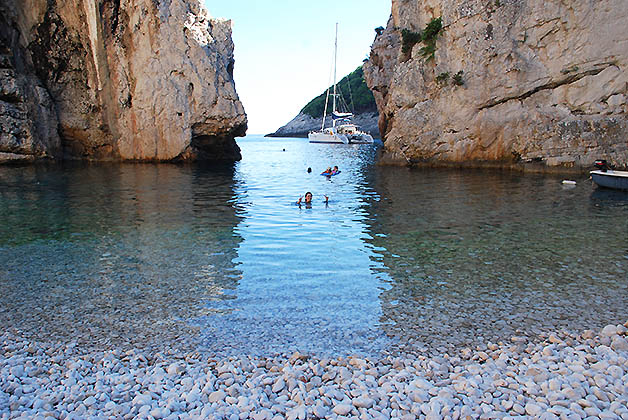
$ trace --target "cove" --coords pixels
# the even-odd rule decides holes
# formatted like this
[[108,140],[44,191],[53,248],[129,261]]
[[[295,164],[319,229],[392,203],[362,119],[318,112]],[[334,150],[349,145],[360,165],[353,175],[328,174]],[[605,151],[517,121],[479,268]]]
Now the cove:
[[[566,187],[554,176],[478,170],[429,170],[377,166],[378,146],[314,145],[303,139],[268,139],[249,135],[239,141],[243,160],[221,168],[197,165],[116,164],[10,167],[0,167],[0,321],[8,330],[17,329],[32,339],[68,342],[91,348],[181,348],[219,355],[246,354],[260,355],[296,351],[330,355],[362,354],[373,355],[436,351],[569,328],[579,330],[624,322],[628,307],[627,281],[628,251],[626,244],[628,195],[597,189],[584,177],[573,187]],[[315,195],[311,208],[294,204],[307,190]],[[342,173],[330,179],[317,174],[336,164]],[[323,193],[331,198],[328,204],[323,203]]]

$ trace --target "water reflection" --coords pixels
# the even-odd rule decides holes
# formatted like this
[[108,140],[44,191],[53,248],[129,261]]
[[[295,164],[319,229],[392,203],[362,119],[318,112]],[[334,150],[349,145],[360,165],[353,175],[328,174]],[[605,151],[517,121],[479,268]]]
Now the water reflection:
[[206,315],[206,300],[223,298],[226,290],[235,290],[239,275],[232,262],[240,238],[232,231],[239,221],[233,206],[233,168],[212,169],[190,166],[158,165],[88,165],[88,166],[0,168],[0,230],[0,283],[3,289],[0,299],[0,323],[8,328],[19,328],[29,335],[42,339],[49,337],[98,347],[119,346],[161,347],[164,341],[183,348],[195,347],[196,329],[191,329],[189,320]]
[[[339,147],[310,144],[304,139],[284,139],[280,140],[248,139],[239,142],[243,157],[236,170],[237,186],[235,190],[241,220],[235,231],[243,238],[238,247],[237,263],[242,277],[233,299],[211,305],[217,310],[232,310],[228,315],[209,317],[205,320],[207,339],[205,345],[218,354],[261,354],[296,351],[335,355],[354,353],[377,354],[386,344],[377,324],[381,314],[378,297],[382,283],[370,270],[372,252],[365,240],[368,236],[365,225],[367,198],[363,195],[364,173],[372,165],[375,151],[372,147]],[[331,178],[318,175],[324,168],[338,164],[342,174]],[[307,191],[312,191],[314,196],[312,205],[299,207],[295,201]],[[324,194],[330,197],[329,204],[324,204]]]
[[[169,165],[96,165],[0,167],[0,324],[35,338],[78,342],[85,346],[201,349],[215,355],[301,351],[330,355],[394,353],[509,339],[513,335],[535,334],[545,330],[591,328],[624,321],[628,308],[627,200],[621,195],[599,191],[584,179],[568,190],[554,177],[478,171],[416,170],[375,166],[376,147],[310,144],[306,140],[249,138],[239,142],[244,160],[224,169]],[[297,206],[295,200],[309,190],[315,194],[312,207]],[[331,178],[317,175],[324,169],[338,164],[342,174]]]
[[590,196],[592,205],[602,208],[613,207],[623,207],[624,209],[628,209],[628,191],[615,190],[604,188],[598,187],[593,190]]
[[373,244],[391,279],[391,288],[381,293],[384,330],[402,341],[401,350],[475,344],[479,342],[507,340],[514,335],[533,335],[562,328],[592,328],[624,321],[628,310],[626,228],[626,206],[607,207],[599,213],[589,207],[590,184],[569,190],[562,189],[559,180],[551,177],[477,171],[440,171],[382,168],[373,174],[371,181],[383,199],[370,205]]

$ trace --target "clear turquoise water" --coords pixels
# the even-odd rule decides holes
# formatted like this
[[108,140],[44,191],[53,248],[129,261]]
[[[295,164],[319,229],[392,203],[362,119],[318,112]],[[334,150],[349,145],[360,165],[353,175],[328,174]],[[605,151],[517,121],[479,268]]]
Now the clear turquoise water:
[[[232,166],[99,164],[0,168],[0,323],[34,338],[75,341],[81,345],[99,347],[186,348],[221,354],[264,354],[297,350],[325,354],[379,354],[466,345],[561,329],[585,329],[628,320],[628,193],[598,190],[585,178],[578,178],[576,187],[566,188],[556,176],[473,170],[416,170],[376,166],[377,146],[309,144],[306,139],[269,139],[253,136],[239,140],[243,159]],[[315,194],[312,207],[297,206],[294,201],[308,190]],[[342,174],[331,178],[318,175],[326,166],[339,165]],[[323,193],[331,197],[328,205],[322,202]]]

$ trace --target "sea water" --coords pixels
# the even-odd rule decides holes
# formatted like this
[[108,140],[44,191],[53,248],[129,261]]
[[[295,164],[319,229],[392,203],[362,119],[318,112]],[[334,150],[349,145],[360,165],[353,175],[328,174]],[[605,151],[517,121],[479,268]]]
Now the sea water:
[[[241,354],[261,355],[297,351],[331,355],[376,355],[433,350],[507,340],[514,336],[535,336],[560,329],[582,330],[628,320],[628,194],[598,189],[584,176],[574,178],[576,185],[562,184],[562,177],[502,171],[415,169],[377,166],[379,145],[344,145],[310,144],[306,139],[249,137],[238,140],[243,160],[230,165],[164,164],[78,164],[0,167],[0,325],[36,340],[73,342],[81,346],[100,348],[178,348],[220,355]],[[331,178],[319,175],[326,167],[338,165],[342,173]],[[315,198],[309,207],[295,202],[309,190]]]

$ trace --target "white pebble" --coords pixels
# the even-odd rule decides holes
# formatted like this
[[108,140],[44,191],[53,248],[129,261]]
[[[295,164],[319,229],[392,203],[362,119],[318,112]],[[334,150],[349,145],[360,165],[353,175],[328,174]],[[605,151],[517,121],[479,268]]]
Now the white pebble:
[[173,375],[178,375],[184,372],[184,366],[180,363],[176,362],[169,365],[167,371],[168,375],[175,376]]
[[357,398],[354,398],[352,401],[353,405],[357,408],[370,408],[374,405],[374,400],[370,398],[366,397],[361,397]]
[[531,416],[539,416],[543,411],[542,407],[536,404],[530,402],[526,404],[525,409],[526,413]]
[[332,410],[335,414],[342,416],[346,416],[348,414],[353,410],[353,406],[348,404],[339,404],[335,406],[334,406]]
[[619,336],[614,336],[612,339],[610,346],[613,350],[618,351],[628,351],[628,340],[626,340],[626,338]]
[[600,335],[608,337],[610,337],[616,334],[617,334],[617,329],[615,325],[608,325],[604,327],[601,332]]
[[221,390],[220,390],[212,392],[209,396],[207,400],[211,403],[219,402],[220,401],[224,401],[226,397],[226,393]]
[[272,388],[272,392],[277,393],[284,389],[285,385],[285,380],[284,382],[283,378],[278,378],[278,380],[274,383]]
[[24,374],[24,369],[23,365],[15,365],[17,366],[13,366],[9,369],[9,373],[14,376],[18,378],[22,377]]

